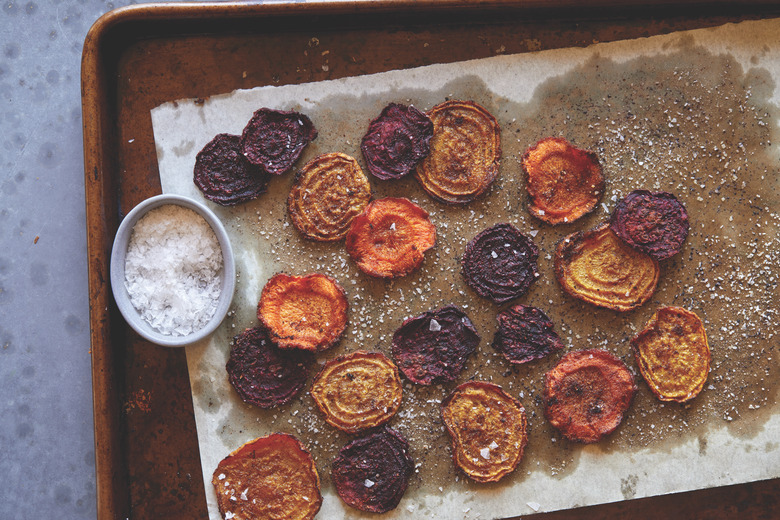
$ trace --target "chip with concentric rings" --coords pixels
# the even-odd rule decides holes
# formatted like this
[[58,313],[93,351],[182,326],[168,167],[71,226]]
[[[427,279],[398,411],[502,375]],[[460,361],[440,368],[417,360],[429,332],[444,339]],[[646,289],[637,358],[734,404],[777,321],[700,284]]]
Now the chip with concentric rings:
[[434,198],[445,203],[462,204],[470,202],[485,192],[493,182],[498,174],[501,151],[500,126],[494,117],[485,108],[471,101],[450,100],[433,107],[427,114],[433,123],[434,131],[430,144],[430,153],[417,167],[415,174],[422,187]]
[[662,401],[686,402],[697,396],[703,388],[708,376],[710,365],[710,351],[704,326],[701,320],[696,314],[681,307],[669,306],[658,309],[644,328],[631,341],[637,363],[641,374],[654,394]]
[[344,291],[334,279],[322,274],[314,273],[303,276],[292,276],[281,272],[271,278],[263,288],[258,306],[257,316],[269,333],[274,342],[282,349],[294,348],[317,352],[328,349],[336,343],[346,327],[348,302]]
[[537,262],[539,251],[533,240],[511,224],[501,223],[482,231],[469,242],[462,257],[462,271],[466,282],[479,295],[497,303],[503,303],[524,295],[539,276]]
[[499,352],[511,363],[520,364],[542,358],[563,348],[563,342],[553,328],[553,323],[542,310],[534,307],[519,304],[500,312],[497,316],[497,327],[492,346]]
[[371,276],[387,278],[401,277],[410,273],[422,264],[425,252],[435,246],[436,230],[429,217],[428,212],[407,199],[389,197],[370,202],[363,212],[354,219],[346,235],[346,250],[361,271]]
[[298,171],[288,197],[288,213],[295,228],[306,238],[318,241],[335,241],[344,238],[353,219],[365,209],[371,198],[371,189],[367,178],[355,159],[343,153],[329,153],[320,155],[310,161]]
[[317,406],[323,413],[327,422],[333,426],[348,433],[354,433],[384,424],[395,414],[401,405],[402,395],[402,387],[398,369],[392,361],[380,352],[356,351],[328,361],[314,379],[310,392]]
[[596,153],[574,147],[563,138],[550,137],[540,141],[526,151],[522,158],[522,167],[526,175],[526,188],[531,200],[528,210],[535,217],[550,224],[571,223],[593,210],[602,197],[605,190],[605,182],[602,169]]
[[237,520],[273,519],[296,520],[312,520],[322,505],[319,477],[312,456],[294,436],[282,433],[275,433],[246,443],[234,451],[219,463],[213,474],[212,483],[215,489],[218,507],[223,518]]
[[301,155],[306,145],[317,137],[318,133],[310,119],[306,115],[292,111],[285,111],[266,108],[261,108],[255,112],[243,130],[240,143],[242,153],[249,162],[260,167],[269,174],[280,175],[288,172]]
[[571,352],[562,358],[558,364],[545,374],[544,391],[544,410],[547,420],[569,440],[584,443],[594,443],[611,433],[619,426],[632,401],[637,389],[631,372],[621,360],[608,352],[600,349],[592,349]]
[[563,290],[572,296],[597,306],[619,311],[627,311],[637,308],[650,299],[654,292],[660,276],[660,269],[657,261],[649,256],[632,248],[613,233],[607,222],[589,231],[573,233],[559,242],[554,257],[554,272]]
[[515,470],[522,457],[527,440],[527,422],[524,408],[520,402],[508,394],[499,386],[491,383],[479,381],[469,381],[458,386],[442,403],[442,417],[452,442],[452,455],[455,465],[476,482],[495,482]]

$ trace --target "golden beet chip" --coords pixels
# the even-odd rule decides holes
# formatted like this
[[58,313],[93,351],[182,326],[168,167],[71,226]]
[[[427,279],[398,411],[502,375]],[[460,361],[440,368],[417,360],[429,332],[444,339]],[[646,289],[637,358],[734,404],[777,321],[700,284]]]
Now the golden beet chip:
[[353,219],[364,210],[371,198],[371,189],[367,178],[354,158],[342,153],[330,153],[320,155],[309,162],[298,172],[288,197],[288,211],[293,224],[299,232],[309,239],[320,241],[335,241],[344,238]]
[[304,276],[292,276],[279,272],[268,281],[262,291],[257,313],[258,318],[268,330],[273,341],[281,348],[296,348],[309,351],[322,351],[334,345],[345,329],[347,320],[347,301],[345,293],[335,280],[327,276],[315,273]]
[[442,416],[452,442],[452,454],[454,463],[468,476],[477,482],[492,482],[497,481],[514,470],[521,459],[527,440],[527,426],[525,410],[521,403],[494,384],[480,381],[470,381],[459,386],[442,403]]
[[361,271],[371,276],[390,278],[403,276],[413,271],[422,263],[425,251],[433,247],[435,243],[436,231],[426,211],[405,198],[385,198],[372,201],[363,212],[354,219],[346,236],[346,249]]
[[531,199],[529,212],[541,220],[550,224],[570,223],[593,210],[603,195],[605,188],[605,183],[601,166],[595,153],[577,148],[568,143],[565,139],[550,137],[540,141],[525,152],[522,159],[522,165],[527,181],[526,188]]
[[616,429],[630,405],[636,390],[633,375],[621,360],[604,350],[593,349],[570,352],[552,369],[545,376],[544,399],[545,415],[549,422],[570,440],[585,443],[596,442]]
[[220,462],[213,474],[212,482],[214,486],[221,515],[226,519],[241,520],[269,519],[278,520],[309,520],[315,517],[322,504],[319,477],[311,456],[295,437],[280,432],[250,441],[237,449]]
[[705,330],[702,321],[695,313],[679,307],[670,306],[660,308],[651,318],[646,326],[631,342],[640,372],[652,391],[662,401],[684,402],[694,398],[702,389],[708,376],[710,361],[710,351]]
[[329,361],[316,376],[310,392],[319,409],[325,414],[326,421],[333,426],[349,433],[353,433],[385,423],[396,413],[401,404],[402,386],[398,370],[394,363],[380,352],[371,353],[362,351],[357,351]]
[[453,100],[437,105],[427,113],[434,125],[433,136],[430,142],[430,153],[417,167],[416,176],[424,189],[437,200],[448,203],[468,203],[486,191],[498,174],[501,151],[500,128],[496,120],[486,109],[471,101],[457,101]]
[[572,296],[598,306],[619,311],[627,311],[638,307],[650,299],[655,290],[660,274],[659,263],[649,256],[632,248],[614,234],[606,223],[592,230],[571,234],[559,242],[554,259],[554,270],[561,287]]

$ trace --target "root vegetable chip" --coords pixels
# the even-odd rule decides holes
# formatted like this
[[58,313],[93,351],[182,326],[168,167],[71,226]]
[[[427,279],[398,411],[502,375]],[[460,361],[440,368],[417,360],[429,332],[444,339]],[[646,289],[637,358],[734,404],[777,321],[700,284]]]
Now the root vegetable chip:
[[468,476],[478,482],[495,482],[515,470],[521,459],[527,440],[527,426],[525,410],[521,403],[494,384],[480,381],[470,381],[459,386],[442,403],[442,416],[452,442],[452,454],[454,463]]
[[292,276],[279,272],[268,281],[262,291],[257,314],[260,320],[269,332],[270,336],[279,347],[287,349],[292,348],[318,352],[333,346],[338,340],[346,327],[348,303],[344,291],[336,281],[327,276],[315,273],[304,276]]
[[299,158],[305,146],[317,137],[317,131],[308,117],[297,112],[276,110],[268,108],[261,108],[255,112],[243,131],[240,142],[242,153],[249,162],[262,168],[270,174],[279,175],[288,171]]
[[226,367],[230,382],[244,402],[263,408],[269,408],[287,403],[295,397],[305,385],[312,358],[305,353],[296,351],[283,351],[274,346],[264,329],[258,327],[245,330],[235,338]]
[[407,488],[409,479],[414,469],[414,462],[408,453],[408,443],[398,432],[386,426],[380,429],[369,432],[351,442],[341,449],[337,457],[332,464],[331,475],[337,494],[348,505],[365,512],[384,513],[397,507]]
[[644,329],[631,340],[636,360],[641,374],[654,394],[662,401],[686,402],[697,396],[702,389],[707,379],[710,365],[710,351],[705,330],[701,319],[694,313],[683,308],[670,306],[660,308],[651,318]]
[[430,148],[429,144],[433,133],[433,124],[429,117],[412,106],[391,103],[383,109],[379,117],[371,122],[367,132],[361,142],[361,149],[370,173],[376,177],[384,180],[401,178],[413,170],[422,159],[428,155]]
[[588,232],[578,232],[568,236],[559,242],[554,259],[554,270],[561,287],[572,296],[601,307],[619,311],[627,311],[637,308],[650,299],[655,290],[660,274],[658,262],[649,256],[632,248],[614,234],[606,223]]
[[194,169],[194,182],[206,199],[224,206],[231,206],[251,200],[266,192],[270,176],[265,171],[248,162],[241,153],[239,136],[227,134],[219,134],[197,154]]
[[601,166],[595,153],[577,148],[568,143],[565,139],[550,137],[540,141],[525,152],[522,159],[522,167],[526,176],[526,189],[532,201],[528,208],[530,213],[541,220],[550,224],[571,223],[593,210],[603,195],[605,188],[605,183]]
[[467,358],[474,352],[480,341],[480,337],[470,319],[458,308],[450,305],[439,309],[427,312],[415,317],[407,318],[394,334],[392,344],[392,356],[401,371],[412,382],[423,385],[449,382],[455,380],[464,368]]
[[681,250],[689,231],[689,222],[686,208],[669,192],[652,192],[645,190],[635,190],[618,202],[613,212],[610,223],[611,230],[632,247],[660,261],[670,258]]
[[498,351],[510,362],[514,364],[520,364],[544,357],[563,348],[563,343],[553,328],[553,323],[544,312],[537,308],[523,305],[516,305],[496,315],[498,324],[492,346]]
[[396,365],[382,353],[358,351],[330,360],[322,369],[315,379],[310,392],[319,409],[325,414],[326,421],[333,426],[349,433],[353,433],[385,423],[396,413],[401,404],[402,394],[401,380]]
[[524,295],[539,275],[537,267],[538,249],[532,240],[510,224],[498,224],[481,232],[469,242],[462,258],[462,268],[464,277],[468,285],[481,296],[489,299],[496,303],[503,303]]
[[372,201],[361,214],[354,219],[346,236],[346,250],[361,271],[371,276],[389,278],[400,277],[410,273],[422,264],[425,252],[435,245],[436,230],[426,211],[405,198],[386,198]]
[[330,153],[318,156],[306,164],[297,174],[288,198],[288,211],[294,227],[308,239],[320,241],[335,241],[344,238],[353,219],[364,210],[371,198],[371,190],[368,180],[355,159],[343,153]]
[[441,202],[461,204],[470,202],[486,191],[497,176],[501,154],[500,127],[496,120],[486,109],[471,101],[458,101],[452,100],[436,106],[427,113],[433,123],[434,131],[430,146],[430,153],[419,165],[416,170],[416,176],[423,188],[433,197]]
[[220,462],[213,474],[212,483],[215,489],[219,510],[223,518],[235,520],[254,520],[259,519],[282,520],[312,520],[322,505],[319,478],[312,457],[296,438],[289,434],[275,433],[246,443]]
[[597,442],[617,428],[630,405],[636,390],[634,379],[632,374],[621,360],[604,350],[593,349],[572,352],[563,357],[559,363],[545,375],[544,397],[545,415],[548,421],[568,439],[576,442],[589,443]]

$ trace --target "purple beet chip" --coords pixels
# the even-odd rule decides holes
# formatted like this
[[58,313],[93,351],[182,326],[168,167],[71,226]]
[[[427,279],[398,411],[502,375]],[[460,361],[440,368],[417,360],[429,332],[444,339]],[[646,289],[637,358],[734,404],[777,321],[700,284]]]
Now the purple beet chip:
[[477,348],[480,338],[470,319],[458,308],[451,304],[437,310],[429,311],[415,317],[407,318],[394,334],[392,344],[392,356],[404,376],[416,384],[427,385],[454,381],[464,368],[467,359]]
[[433,134],[433,124],[429,117],[412,106],[392,103],[385,107],[379,116],[370,123],[369,128],[361,142],[361,149],[369,171],[376,177],[384,180],[401,178],[414,170],[419,162],[427,156],[430,150],[429,144]]
[[292,111],[283,111],[266,108],[262,108],[256,111],[244,129],[241,138],[241,150],[248,161],[260,167],[270,174],[280,175],[290,170],[301,155],[305,146],[317,137],[317,131],[308,116]]
[[195,184],[201,191],[206,199],[224,206],[231,206],[251,200],[266,192],[270,176],[263,170],[248,162],[242,154],[240,146],[240,136],[225,134],[219,134],[196,155],[193,179]]
[[689,221],[686,209],[671,193],[660,191],[635,190],[618,202],[611,217],[610,229],[633,248],[642,252],[659,261],[670,258],[680,251],[689,231]]
[[408,453],[408,442],[396,431],[386,426],[372,431],[357,438],[342,448],[332,465],[331,476],[338,495],[348,505],[365,512],[384,513],[397,507],[407,488],[409,479],[414,471],[414,462]]
[[287,403],[295,397],[305,385],[309,368],[313,358],[309,354],[297,351],[282,351],[275,346],[264,329],[257,327],[246,330],[234,338],[234,343],[226,367],[231,384],[244,402],[263,408],[270,408]]
[[499,352],[511,363],[520,364],[544,357],[563,348],[563,343],[553,328],[553,323],[544,312],[537,308],[518,304],[498,314],[497,319],[498,326],[493,341],[493,347]]
[[539,276],[537,262],[539,250],[532,240],[511,224],[504,223],[493,226],[481,232],[469,242],[462,258],[462,269],[466,283],[479,295],[489,299],[496,303],[503,303],[524,295]]

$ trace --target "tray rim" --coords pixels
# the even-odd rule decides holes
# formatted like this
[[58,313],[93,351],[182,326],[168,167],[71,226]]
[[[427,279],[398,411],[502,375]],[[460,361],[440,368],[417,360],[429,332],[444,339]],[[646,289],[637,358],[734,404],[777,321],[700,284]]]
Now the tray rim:
[[[117,139],[111,121],[111,80],[104,72],[112,63],[106,49],[116,34],[142,24],[220,19],[237,19],[288,16],[349,15],[367,11],[399,13],[429,11],[512,11],[536,16],[548,12],[559,19],[599,7],[612,9],[596,13],[598,19],[608,19],[640,10],[676,7],[678,12],[686,8],[711,7],[739,12],[780,5],[780,0],[602,0],[586,0],[587,6],[577,0],[330,0],[300,3],[287,0],[271,3],[253,1],[153,3],[126,6],[109,11],[94,22],[87,34],[82,50],[81,75],[82,118],[87,244],[90,339],[95,456],[97,519],[119,518],[129,514],[129,495],[117,492],[117,482],[122,480],[120,393],[115,376],[116,353],[110,342],[113,299],[110,286],[109,266],[111,246],[120,218],[114,179]],[[181,31],[166,35],[172,37],[203,33]],[[559,12],[561,8],[575,9],[565,15]],[[718,13],[707,12],[708,17]]]

